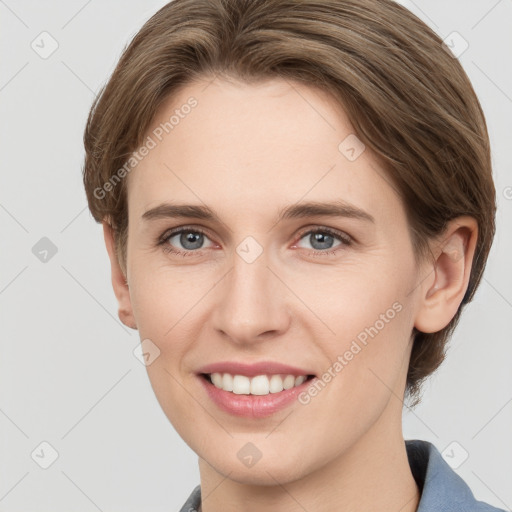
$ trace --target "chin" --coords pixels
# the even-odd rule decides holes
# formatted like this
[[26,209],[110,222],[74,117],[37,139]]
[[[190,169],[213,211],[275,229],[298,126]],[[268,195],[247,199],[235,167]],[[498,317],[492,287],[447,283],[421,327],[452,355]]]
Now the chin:
[[[239,445],[245,446],[250,443],[241,443],[238,438],[233,448],[224,446],[219,452],[206,454],[204,450],[198,451],[194,450],[204,462],[224,477],[241,484],[267,486],[283,485],[300,479],[307,475],[309,471],[314,470],[304,461],[304,453],[290,449],[289,453],[283,451],[279,444],[264,449],[260,459],[253,462],[244,460],[244,455],[252,450],[242,450]],[[264,450],[272,450],[271,457],[265,457]],[[319,468],[323,463],[320,459],[318,463]]]
[[221,467],[214,466],[217,471],[231,480],[241,484],[260,486],[268,486],[285,485],[293,481],[301,479],[304,475],[299,473],[291,472],[290,463],[277,465],[267,464],[265,466],[261,460],[251,468],[242,468],[237,464],[227,463]]

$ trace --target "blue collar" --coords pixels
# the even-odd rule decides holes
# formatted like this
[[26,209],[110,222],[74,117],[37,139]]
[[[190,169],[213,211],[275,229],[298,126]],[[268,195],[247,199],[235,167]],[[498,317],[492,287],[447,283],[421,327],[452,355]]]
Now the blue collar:
[[405,440],[408,458],[412,473],[421,492],[421,496],[417,511],[418,512],[506,512],[502,510],[480,501],[476,500],[470,488],[465,482],[450,466],[444,459],[436,447],[431,442],[420,440]]

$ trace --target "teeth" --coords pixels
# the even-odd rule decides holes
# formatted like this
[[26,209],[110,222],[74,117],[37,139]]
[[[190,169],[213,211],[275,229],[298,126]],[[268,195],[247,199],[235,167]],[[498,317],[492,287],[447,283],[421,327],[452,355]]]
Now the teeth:
[[[232,375],[225,373],[222,377],[222,381],[221,379],[222,384],[217,386],[218,387],[223,387],[221,388],[227,391],[233,391],[233,379]],[[219,375],[221,374],[216,374]]]
[[271,379],[270,380],[270,384],[269,391],[272,393],[280,392],[284,389],[283,384],[283,379],[278,375],[272,375]]
[[284,380],[283,382],[283,386],[285,390],[289,389],[293,387],[294,387],[295,381],[295,377],[292,375],[287,375]]
[[295,382],[294,385],[297,386],[298,386],[304,382],[308,378],[305,376],[299,376],[295,378]]
[[218,388],[238,394],[266,395],[270,393],[277,393],[300,385],[307,380],[307,376],[282,375],[276,374],[270,376],[264,375],[259,375],[251,378],[241,375],[233,375],[226,373],[212,373],[210,376],[212,383]]
[[[217,388],[222,388],[223,386],[223,376],[219,373],[214,373],[210,375],[212,382]],[[226,376],[230,377],[227,373]]]
[[240,375],[235,375],[233,378],[233,393],[238,394],[249,394],[251,389],[251,381],[248,377]]

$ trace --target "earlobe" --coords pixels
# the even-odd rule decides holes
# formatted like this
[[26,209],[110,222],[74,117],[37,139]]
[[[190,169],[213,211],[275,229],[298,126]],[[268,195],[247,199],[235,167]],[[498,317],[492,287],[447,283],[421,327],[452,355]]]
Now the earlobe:
[[478,233],[478,226],[475,218],[464,216],[451,220],[435,245],[434,251],[435,261],[423,271],[428,272],[427,277],[423,276],[423,285],[420,292],[421,293],[420,302],[414,325],[418,331],[429,333],[438,332],[448,325],[457,312],[467,290],[474,256]]
[[111,279],[114,292],[118,302],[118,315],[122,323],[133,329],[137,329],[130,298],[129,287],[126,277],[122,270],[116,252],[112,226],[107,221],[102,222],[105,243],[111,265]]

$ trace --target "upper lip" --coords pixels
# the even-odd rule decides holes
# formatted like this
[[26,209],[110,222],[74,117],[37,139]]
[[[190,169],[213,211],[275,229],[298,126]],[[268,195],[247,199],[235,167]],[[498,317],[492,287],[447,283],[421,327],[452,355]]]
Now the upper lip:
[[242,375],[250,377],[261,375],[284,374],[297,376],[306,375],[314,375],[314,373],[308,370],[276,362],[268,361],[263,361],[251,364],[239,362],[225,361],[209,364],[199,368],[198,373],[210,374],[213,373],[228,373],[232,375]]

